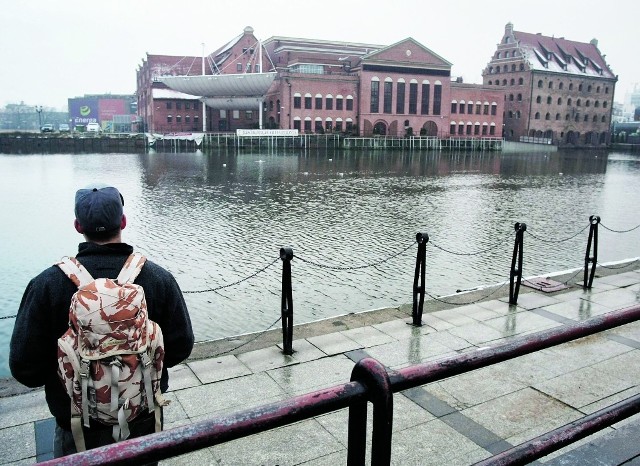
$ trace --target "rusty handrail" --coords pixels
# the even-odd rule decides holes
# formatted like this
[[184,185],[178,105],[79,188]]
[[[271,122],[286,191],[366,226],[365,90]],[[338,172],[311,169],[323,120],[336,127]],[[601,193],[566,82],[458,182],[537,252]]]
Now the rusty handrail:
[[369,358],[356,365],[352,374],[353,381],[285,400],[153,434],[98,448],[66,457],[59,458],[42,463],[46,465],[60,465],[137,464],[161,460],[296,422],[347,407],[354,407],[349,416],[357,414],[359,419],[353,420],[355,429],[349,431],[348,448],[357,447],[355,452],[349,451],[349,464],[365,464],[363,447],[366,431],[360,427],[366,422],[366,409],[362,410],[362,402],[366,400],[374,402],[374,431],[378,425],[379,436],[374,435],[372,449],[385,453],[381,456],[372,456],[372,464],[389,464],[391,443],[389,412],[392,407],[391,394],[501,362],[640,320],[640,304],[572,324],[514,339],[509,342],[450,357],[405,368],[389,373],[387,378],[380,375],[380,363]]

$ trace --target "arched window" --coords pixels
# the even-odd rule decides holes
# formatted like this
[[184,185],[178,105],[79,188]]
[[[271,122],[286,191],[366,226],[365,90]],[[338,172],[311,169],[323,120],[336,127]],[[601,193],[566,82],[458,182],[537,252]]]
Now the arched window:
[[603,104],[603,108],[607,108],[607,101],[603,101],[602,106]]
[[488,83],[488,85],[492,85],[492,80],[489,80]]
[[511,66],[511,71],[514,72],[516,71],[516,66],[517,65],[513,64]]
[[322,94],[319,94],[319,93],[315,95],[315,109],[317,110],[321,110],[323,107],[323,98]]
[[523,85],[523,79],[521,76],[518,80],[518,84],[521,85]]
[[598,119],[596,115],[594,115],[592,120],[593,122],[597,122]]
[[520,110],[517,110],[515,113],[515,117],[516,119],[520,119],[521,118],[521,114]]
[[296,92],[294,95],[294,108],[297,109],[301,109],[302,99],[302,97],[300,93]]
[[581,99],[577,99],[576,106],[580,107],[581,105]]
[[536,120],[540,119],[540,113],[538,112],[536,112],[534,117]]
[[560,120],[561,118],[561,117],[560,113],[557,113],[555,117],[555,120]]
[[508,51],[506,51],[504,55],[505,58],[509,58],[510,56],[510,52]]
[[379,78],[374,76],[371,80],[370,103],[370,113],[379,113],[379,99],[380,95],[379,82]]
[[538,88],[542,88],[543,86],[543,82],[544,81],[540,80],[538,82]]
[[520,102],[522,101],[522,95],[523,94],[519,93],[517,95],[517,101]]
[[560,97],[558,97],[557,102],[558,105],[561,105],[562,103],[562,98]]
[[501,69],[502,68],[498,65],[497,67],[496,65],[496,73],[500,73]]
[[503,79],[502,84],[504,86],[508,85],[507,84],[507,80],[505,79]]
[[304,97],[304,108],[307,109],[312,109],[312,96],[310,93],[306,93]]
[[587,91],[590,92],[592,91],[592,85],[589,84],[587,88]]
[[536,103],[540,104],[541,102],[541,96],[537,96],[536,99]]
[[325,106],[326,110],[333,110],[333,97],[331,94],[327,94],[325,97]]
[[588,98],[585,103],[586,108],[587,107],[590,107],[590,101]]
[[551,80],[548,84],[548,88],[551,89],[553,89],[553,83]]
[[510,83],[511,86],[515,85],[515,79],[513,78],[511,78]]
[[451,113],[453,114],[457,113],[458,104],[456,100],[452,100],[451,105]]
[[550,120],[551,116],[549,112],[547,112],[545,116],[545,120]]
[[601,118],[601,122],[604,122],[602,123],[606,122],[606,116],[603,115]]
[[441,113],[442,88],[442,83],[438,80],[434,83],[433,106],[433,115],[440,115]]
[[491,105],[491,115],[494,116],[497,114],[497,104],[496,102],[492,102]]
[[601,105],[600,104],[598,100],[597,99],[594,103],[594,107],[597,108]]
[[513,118],[513,111],[509,111],[508,114],[508,118],[511,119]]
[[570,91],[573,90],[573,83],[569,83],[569,89]]
[[335,104],[336,102],[336,110],[340,110],[339,111],[343,110],[344,106],[344,98],[342,95],[338,94],[336,97]]
[[547,100],[547,103],[548,105],[552,103],[552,97],[550,96],[548,96],[546,102]]
[[509,101],[513,101],[514,100],[514,96],[513,94],[509,94]]
[[583,85],[581,82],[578,86],[578,91],[582,91],[583,89]]
[[524,71],[525,68],[523,63],[520,63],[519,68],[520,71]]
[[563,89],[563,82],[560,82],[558,88],[559,86],[560,91],[561,90]]
[[465,100],[461,100],[459,103],[459,112],[460,114],[464,114],[465,112],[466,103]]
[[568,98],[567,103],[568,106],[571,106],[572,104],[572,99],[570,98]]
[[[353,111],[354,106],[353,103],[353,97],[352,95],[348,95],[346,98],[346,110],[349,111]],[[348,121],[347,119],[346,121]]]

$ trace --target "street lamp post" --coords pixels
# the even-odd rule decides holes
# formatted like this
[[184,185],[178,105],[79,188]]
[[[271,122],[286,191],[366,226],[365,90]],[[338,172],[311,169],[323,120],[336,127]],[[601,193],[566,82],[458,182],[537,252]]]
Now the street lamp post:
[[41,115],[43,110],[43,107],[41,106],[36,106],[35,109],[38,114],[39,129],[43,128],[42,127]]

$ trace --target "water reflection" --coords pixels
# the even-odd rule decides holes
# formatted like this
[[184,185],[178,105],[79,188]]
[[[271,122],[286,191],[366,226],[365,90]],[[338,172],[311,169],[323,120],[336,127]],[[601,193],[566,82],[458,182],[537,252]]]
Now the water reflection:
[[[455,256],[428,244],[426,287],[431,294],[442,295],[508,279],[515,221],[526,222],[529,232],[546,239],[568,238],[588,224],[588,215],[599,214],[607,226],[622,229],[640,224],[635,214],[640,197],[640,165],[638,156],[607,152],[516,154],[485,153],[315,152],[296,153],[280,152],[236,153],[224,150],[216,153],[171,154],[163,153],[0,156],[0,216],[13,221],[0,227],[6,257],[0,264],[4,279],[0,286],[0,315],[13,315],[29,279],[61,256],[73,252],[80,239],[72,229],[74,189],[97,179],[114,180],[125,195],[128,225],[123,238],[156,262],[172,270],[183,290],[196,291],[237,282],[276,260],[281,246],[292,246],[297,257],[336,267],[352,267],[381,261],[412,244],[417,231],[427,231],[435,245],[456,252],[487,251],[476,255]],[[411,249],[378,266],[355,270],[331,270],[293,259],[292,266],[295,324],[355,311],[410,303],[416,250]],[[186,298],[191,311],[198,341],[266,329],[280,314],[281,263],[276,263],[251,279],[214,293],[188,294]],[[524,276],[582,266],[587,232],[556,246],[524,235]],[[640,229],[621,236],[601,231],[599,257],[602,262],[638,256]],[[0,321],[0,341],[8,342],[13,320]],[[0,375],[6,366],[6,351],[0,351]],[[507,324],[507,331],[514,331],[515,321]],[[14,225],[30,225],[17,232]]]

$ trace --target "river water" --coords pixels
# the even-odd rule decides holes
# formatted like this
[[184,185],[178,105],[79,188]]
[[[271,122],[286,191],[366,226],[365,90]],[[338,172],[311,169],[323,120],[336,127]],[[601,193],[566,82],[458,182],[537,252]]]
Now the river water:
[[[516,221],[526,223],[523,274],[528,276],[581,267],[584,259],[590,214],[601,215],[599,262],[639,257],[640,229],[618,234],[609,230],[629,230],[640,224],[640,156],[616,152],[568,152],[523,154],[426,152],[335,152],[323,150],[303,153],[259,152],[92,154],[0,155],[0,245],[0,317],[15,315],[25,286],[32,277],[64,255],[73,255],[82,238],[73,228],[73,202],[75,190],[97,180],[113,184],[123,192],[128,223],[123,239],[172,272],[185,292],[221,289],[185,294],[198,341],[265,330],[280,316],[282,264],[278,257],[281,246],[292,247],[296,256],[292,262],[294,323],[411,302],[416,250],[415,232],[428,232],[426,287],[429,295],[445,296],[464,289],[508,280]],[[7,376],[8,346],[14,319],[0,319],[0,377]]]

